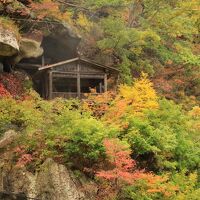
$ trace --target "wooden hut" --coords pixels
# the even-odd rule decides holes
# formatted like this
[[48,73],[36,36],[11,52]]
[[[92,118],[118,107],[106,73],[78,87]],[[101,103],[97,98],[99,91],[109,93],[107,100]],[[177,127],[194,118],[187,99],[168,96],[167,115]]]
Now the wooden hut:
[[117,78],[119,71],[115,68],[114,68],[97,63],[91,60],[86,59],[78,57],[53,64],[45,65],[44,64],[38,65],[21,63],[17,68],[22,68],[29,72],[33,78],[34,82],[37,87],[37,91],[40,93],[43,98],[48,99],[52,99],[57,97],[70,98],[84,98],[85,94],[90,93],[92,89],[94,93],[102,93],[108,91],[108,78],[113,77]]

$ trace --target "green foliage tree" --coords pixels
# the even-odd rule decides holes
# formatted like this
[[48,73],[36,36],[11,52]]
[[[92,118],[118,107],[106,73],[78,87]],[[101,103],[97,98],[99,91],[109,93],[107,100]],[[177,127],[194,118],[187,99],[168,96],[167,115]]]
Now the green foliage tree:
[[132,146],[135,156],[138,157],[145,158],[145,161],[153,162],[155,169],[160,170],[166,169],[170,170],[177,169],[188,169],[192,170],[197,168],[199,164],[200,150],[198,143],[197,138],[193,137],[197,134],[197,130],[193,131],[192,127],[190,123],[192,119],[185,114],[183,110],[178,106],[173,103],[166,100],[160,100],[160,108],[156,110],[147,111],[145,118],[140,118],[130,117],[128,129],[123,133],[123,137],[127,139]]

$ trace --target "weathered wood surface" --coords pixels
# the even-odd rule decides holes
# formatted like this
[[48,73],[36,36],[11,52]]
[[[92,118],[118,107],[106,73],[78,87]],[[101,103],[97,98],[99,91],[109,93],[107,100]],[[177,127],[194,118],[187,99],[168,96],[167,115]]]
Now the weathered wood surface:
[[58,97],[63,98],[67,98],[65,99],[73,98],[77,98],[78,97],[78,93],[74,93],[70,92],[71,93],[67,92],[53,92],[52,94],[52,98],[60,98]]

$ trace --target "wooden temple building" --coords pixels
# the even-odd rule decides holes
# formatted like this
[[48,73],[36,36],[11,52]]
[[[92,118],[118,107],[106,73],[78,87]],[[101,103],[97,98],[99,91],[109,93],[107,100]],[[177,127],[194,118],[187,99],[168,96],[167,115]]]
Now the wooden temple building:
[[90,93],[91,89],[97,93],[102,93],[108,91],[108,80],[110,77],[114,77],[114,79],[117,79],[119,71],[115,68],[109,67],[84,58],[76,57],[77,58],[70,59],[52,64],[44,64],[44,58],[42,58],[41,64],[19,63],[16,67],[24,70],[32,77],[36,91],[45,99],[52,99],[57,97],[70,98],[84,98],[85,94]]

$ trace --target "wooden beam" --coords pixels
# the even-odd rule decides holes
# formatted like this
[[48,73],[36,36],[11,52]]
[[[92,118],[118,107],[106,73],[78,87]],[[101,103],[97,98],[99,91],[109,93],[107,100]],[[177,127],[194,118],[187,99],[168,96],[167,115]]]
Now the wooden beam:
[[54,77],[61,78],[77,78],[77,73],[75,74],[58,74],[54,73]]
[[[99,76],[100,77],[104,77],[104,73],[100,73],[88,72],[84,72],[82,73],[80,72],[81,75],[88,75],[89,76],[90,74],[91,77],[95,75]],[[68,71],[70,72],[57,71],[52,69],[52,72],[58,74],[77,74],[77,71],[71,71],[73,72]]]
[[69,60],[68,60],[56,63],[49,65],[47,65],[43,67],[41,67],[38,69],[39,71],[51,68],[57,66],[58,66],[69,63],[79,60],[79,58],[74,58]]

